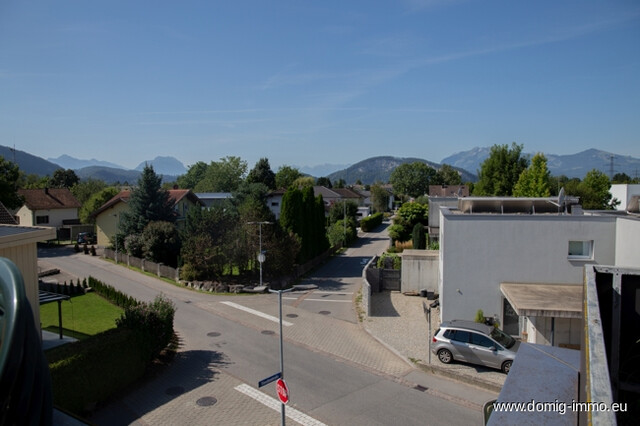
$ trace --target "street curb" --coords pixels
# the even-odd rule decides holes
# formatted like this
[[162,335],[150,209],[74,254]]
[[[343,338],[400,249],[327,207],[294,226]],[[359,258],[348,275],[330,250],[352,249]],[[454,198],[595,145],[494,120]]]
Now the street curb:
[[461,381],[465,383],[471,384],[484,389],[498,393],[500,393],[502,386],[492,382],[475,377],[470,375],[453,372],[449,370],[432,365],[428,365],[418,362],[414,364],[423,371],[429,373]]

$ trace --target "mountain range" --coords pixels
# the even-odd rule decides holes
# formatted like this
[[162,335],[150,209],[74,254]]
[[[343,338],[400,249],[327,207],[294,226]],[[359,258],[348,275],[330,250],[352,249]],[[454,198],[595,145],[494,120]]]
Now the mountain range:
[[[133,171],[115,164],[95,159],[84,160],[65,155],[47,160],[19,150],[0,145],[0,156],[11,161],[15,161],[24,173],[42,176],[53,175],[55,170],[61,168],[74,170],[81,179],[93,178],[103,180],[108,183],[136,183],[145,164],[150,164],[158,174],[162,175],[165,182],[172,182],[187,171],[184,165],[173,157],[165,157],[159,156],[152,160],[142,162]],[[344,179],[349,185],[359,180],[364,184],[379,182],[388,182],[390,175],[394,168],[403,163],[419,161],[437,169],[442,164],[449,164],[460,171],[463,181],[475,181],[481,164],[490,154],[491,147],[477,147],[470,150],[454,154],[437,163],[418,158],[401,158],[390,156],[380,156],[367,159],[350,166],[325,164],[320,166],[300,168],[301,172],[317,177],[326,176],[333,180]],[[576,177],[582,179],[589,170],[596,169],[608,174],[625,173],[632,177],[637,177],[640,170],[640,159],[629,156],[623,156],[595,149],[589,149],[580,153],[569,155],[545,154],[549,171],[553,176],[564,175],[571,178]],[[331,170],[339,170],[332,173],[326,173]],[[523,154],[529,157],[533,154]]]

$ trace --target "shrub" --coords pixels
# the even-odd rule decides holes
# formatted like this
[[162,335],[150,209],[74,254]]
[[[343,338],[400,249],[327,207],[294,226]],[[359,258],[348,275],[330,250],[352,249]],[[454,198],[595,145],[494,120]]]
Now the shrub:
[[360,226],[363,232],[369,232],[377,227],[382,224],[383,217],[383,213],[376,213],[364,218],[360,222]]
[[170,342],[174,332],[173,327],[173,323],[175,311],[175,306],[170,300],[159,294],[152,303],[141,302],[135,305],[130,305],[126,307],[122,317],[115,321],[118,328],[127,328],[135,331],[136,340],[143,348],[143,352],[145,355],[145,361],[149,361],[156,357]]
[[474,321],[477,323],[485,323],[485,319],[484,314],[482,309],[478,309],[475,316]]
[[131,344],[134,332],[127,329],[112,329],[87,339],[61,346],[45,352],[51,374],[54,404],[73,413],[82,414],[97,403],[107,400],[110,396],[123,389],[140,378],[145,373],[145,363],[141,348]]
[[381,269],[394,269],[398,270],[401,269],[401,264],[402,262],[401,257],[396,254],[383,253],[378,259],[377,263],[377,267]]
[[426,248],[426,236],[425,232],[424,227],[421,223],[417,223],[414,227],[412,231],[412,238],[413,248],[416,249],[422,250]]

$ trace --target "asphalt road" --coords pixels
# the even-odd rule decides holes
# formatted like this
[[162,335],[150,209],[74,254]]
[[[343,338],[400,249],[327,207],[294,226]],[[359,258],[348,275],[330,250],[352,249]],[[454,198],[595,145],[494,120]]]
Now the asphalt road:
[[354,300],[361,286],[363,270],[366,265],[373,257],[381,254],[389,247],[389,241],[387,230],[388,224],[385,223],[373,232],[360,234],[357,242],[339,255],[335,256],[327,263],[313,271],[301,281],[301,285],[310,284],[318,285],[318,289],[310,291],[299,295],[291,294],[282,297],[288,305],[353,323],[358,321],[354,306]]
[[[193,359],[192,366],[202,364],[208,368],[189,373],[191,377],[182,377],[176,385],[189,387],[197,377],[211,380],[209,368],[217,369],[256,389],[258,381],[279,371],[279,353],[278,336],[272,332],[273,326],[266,321],[256,322],[253,314],[224,314],[225,310],[236,312],[220,302],[230,302],[239,305],[270,306],[273,314],[276,295],[218,296],[191,291],[133,271],[95,257],[79,254],[63,249],[44,249],[39,252],[40,259],[72,276],[80,277],[93,276],[140,300],[151,301],[157,294],[164,294],[176,304],[175,328],[180,338],[180,352]],[[374,425],[472,424],[482,419],[478,407],[456,401],[434,392],[418,391],[403,381],[403,377],[392,377],[334,356],[329,348],[325,351],[320,343],[315,347],[287,340],[285,344],[285,369],[289,389],[295,389],[295,408],[327,424]],[[375,244],[385,244],[384,237],[373,235],[364,237],[358,246],[335,258],[318,270],[311,279],[321,288],[301,299],[288,301],[287,311],[301,310],[315,312],[319,309],[331,310],[336,319],[352,324],[355,315],[350,304],[328,300],[352,299],[365,260],[373,256],[378,248]],[[471,395],[479,390],[453,382],[452,394]],[[301,330],[313,323],[298,321],[295,326]],[[335,327],[331,333],[341,334],[340,327]],[[136,418],[127,418],[124,424],[132,423]],[[301,319],[309,314],[299,311]]]

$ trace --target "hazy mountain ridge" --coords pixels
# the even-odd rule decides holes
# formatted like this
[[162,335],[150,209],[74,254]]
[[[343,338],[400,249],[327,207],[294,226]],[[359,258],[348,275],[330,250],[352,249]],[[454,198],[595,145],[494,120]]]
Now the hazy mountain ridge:
[[[547,167],[553,176],[565,175],[570,178],[576,178],[583,179],[586,173],[594,169],[602,171],[609,176],[611,171],[611,160],[613,156],[613,174],[620,173],[625,173],[631,177],[637,176],[640,171],[640,159],[629,156],[624,156],[596,149],[589,149],[578,153],[565,155],[544,154],[547,159]],[[491,147],[476,147],[470,150],[457,153],[442,160],[442,164],[447,164],[476,173],[480,168],[482,163],[490,154]],[[532,158],[535,153],[524,153],[528,158]]]
[[87,160],[75,158],[65,154],[55,158],[48,158],[47,160],[65,169],[79,170],[86,167],[90,167],[94,166],[114,168],[121,169],[126,169],[119,164],[111,163],[106,161],[98,160],[94,158]]
[[[430,161],[418,158],[403,158],[388,156],[381,156],[367,159],[353,165],[344,170],[332,173],[328,177],[333,181],[344,179],[347,184],[352,184],[359,180],[364,184],[372,184],[378,182],[386,183],[389,182],[390,176],[394,169],[401,164],[417,162],[421,162],[438,170],[442,165]],[[460,171],[463,181],[474,181],[478,178],[465,170],[455,167]]]

